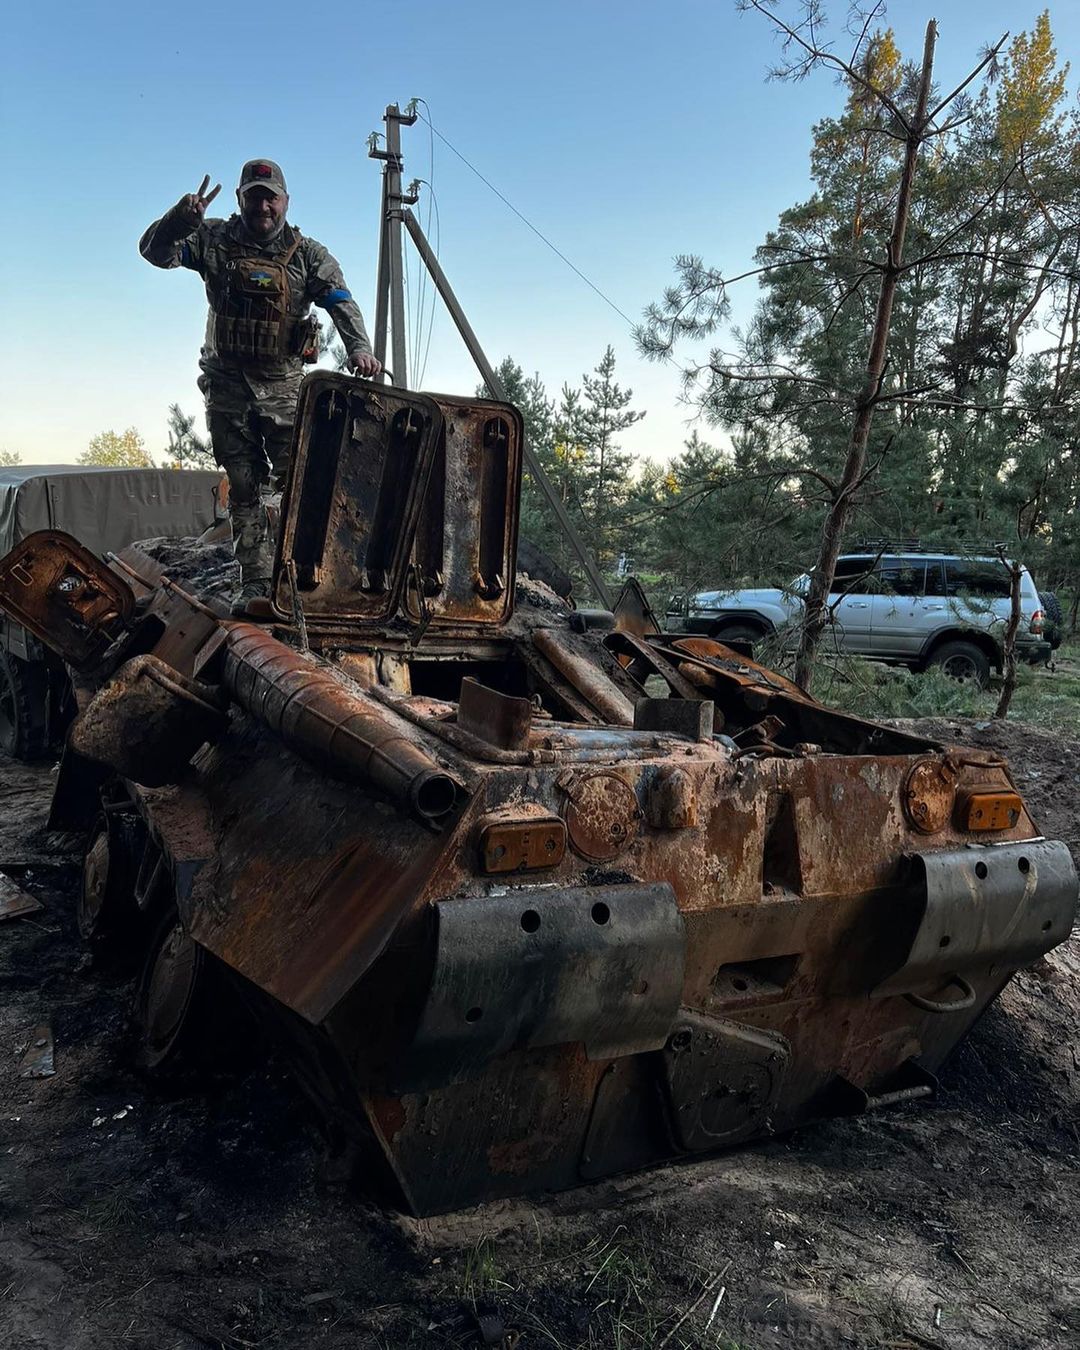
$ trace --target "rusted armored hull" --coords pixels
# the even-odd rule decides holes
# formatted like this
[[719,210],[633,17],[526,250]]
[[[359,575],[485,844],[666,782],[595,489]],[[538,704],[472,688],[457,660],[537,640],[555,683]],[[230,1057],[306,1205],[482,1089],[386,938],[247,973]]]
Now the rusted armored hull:
[[57,535],[38,537],[0,563],[1,602],[101,686],[77,719],[54,799],[54,825],[95,829],[79,922],[94,938],[117,926],[154,933],[140,987],[150,1062],[160,1064],[185,1037],[175,1010],[195,1001],[193,952],[214,958],[279,1031],[335,1136],[381,1161],[401,1200],[420,1215],[533,1189],[558,1188],[669,1158],[703,1155],[825,1116],[857,1113],[932,1093],[936,1069],[1011,974],[1068,936],[1076,905],[1077,877],[1065,846],[1041,839],[999,758],[952,750],[825,709],[779,676],[715,642],[651,632],[645,605],[612,615],[578,613],[526,586],[512,603],[521,419],[501,404],[442,402],[322,375],[307,386],[275,584],[276,622],[263,630],[219,616],[131,554],[106,567]]
[[[902,809],[904,784],[929,755],[738,760],[722,748],[628,730],[617,766],[576,761],[568,726],[557,762],[512,767],[470,763],[433,737],[427,748],[470,784],[469,799],[452,825],[437,836],[351,786],[333,786],[295,758],[268,754],[263,731],[218,744],[197,769],[219,840],[216,855],[197,876],[189,910],[192,934],[209,950],[312,1026],[340,1067],[335,1093],[351,1102],[357,1136],[370,1127],[409,1207],[424,1214],[543,1187],[560,1187],[667,1158],[711,1152],[823,1116],[855,1113],[933,1091],[933,1073],[1015,969],[1068,936],[1076,881],[1065,847],[1038,840],[1026,815],[987,848],[948,828],[930,853]],[[568,835],[562,863],[533,873],[483,873],[483,838],[500,820],[556,820]],[[685,775],[694,804],[693,821],[655,824],[671,773]],[[592,792],[594,813],[584,820],[574,807]],[[976,772],[1006,783],[1002,767],[981,765]],[[249,823],[241,835],[226,822],[237,811]],[[599,837],[621,842],[596,860]]]

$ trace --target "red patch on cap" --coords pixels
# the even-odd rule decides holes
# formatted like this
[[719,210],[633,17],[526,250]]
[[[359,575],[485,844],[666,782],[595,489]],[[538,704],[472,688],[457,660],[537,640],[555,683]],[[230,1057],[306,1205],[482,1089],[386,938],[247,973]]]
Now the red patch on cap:
[[254,165],[252,171],[255,176],[264,177],[270,177],[272,173],[270,166],[262,164]]

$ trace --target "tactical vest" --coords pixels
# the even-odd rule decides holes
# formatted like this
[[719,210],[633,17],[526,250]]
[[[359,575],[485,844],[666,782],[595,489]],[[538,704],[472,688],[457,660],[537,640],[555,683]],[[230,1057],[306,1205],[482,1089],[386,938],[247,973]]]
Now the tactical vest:
[[312,340],[317,321],[295,318],[290,314],[291,292],[287,267],[304,238],[294,228],[292,242],[284,254],[271,258],[247,255],[241,242],[236,243],[217,279],[214,307],[214,344],[217,354],[225,359],[258,365],[299,358],[308,361],[317,359],[317,342]]

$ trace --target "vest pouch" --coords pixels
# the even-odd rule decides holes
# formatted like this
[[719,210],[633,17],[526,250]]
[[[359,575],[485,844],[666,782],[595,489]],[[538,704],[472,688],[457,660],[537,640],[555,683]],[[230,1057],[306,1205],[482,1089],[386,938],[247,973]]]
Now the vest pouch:
[[268,319],[286,315],[289,302],[289,284],[285,266],[278,262],[259,258],[242,257],[230,260],[225,271],[223,311],[238,316],[248,316]]
[[266,320],[243,318],[231,318],[217,314],[214,325],[214,344],[217,354],[223,358],[257,363],[282,360],[288,353],[284,336],[289,325],[281,320]]

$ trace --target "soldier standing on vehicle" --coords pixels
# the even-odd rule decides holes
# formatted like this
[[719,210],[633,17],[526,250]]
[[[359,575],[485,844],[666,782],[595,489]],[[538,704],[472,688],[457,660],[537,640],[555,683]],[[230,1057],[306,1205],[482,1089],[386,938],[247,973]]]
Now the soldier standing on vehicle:
[[283,486],[304,363],[318,358],[318,322],[309,312],[312,303],[327,310],[341,338],[352,370],[369,377],[379,373],[360,311],[345,284],[339,264],[326,248],[285,221],[289,200],[283,173],[275,162],[259,158],[244,164],[236,194],[240,212],[227,220],[203,218],[221,185],[208,192],[209,176],[146,231],[140,242],[140,254],[158,268],[188,267],[203,278],[210,307],[199,384],[204,394],[214,455],[228,475],[235,555],[241,567],[241,589],[232,612],[245,614],[250,601],[269,594],[274,544],[269,531],[264,492]]

